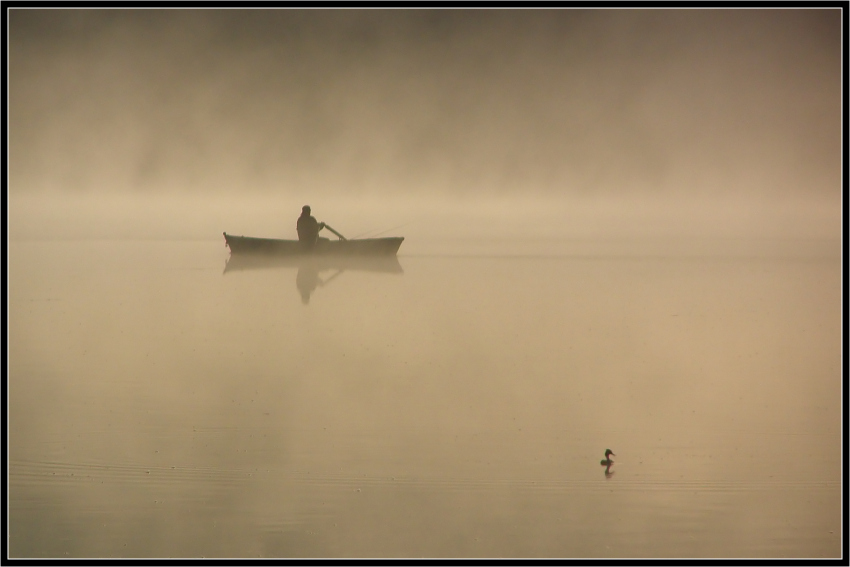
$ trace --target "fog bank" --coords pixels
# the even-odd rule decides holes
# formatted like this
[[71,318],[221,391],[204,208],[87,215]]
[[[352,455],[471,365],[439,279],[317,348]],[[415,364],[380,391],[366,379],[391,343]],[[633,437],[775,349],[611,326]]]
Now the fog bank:
[[222,232],[239,235],[296,239],[295,223],[302,204],[312,204],[314,215],[347,237],[405,236],[399,255],[437,254],[442,255],[482,254],[486,255],[689,254],[839,256],[840,251],[841,211],[830,198],[756,199],[749,197],[669,199],[658,197],[597,197],[571,198],[509,197],[437,199],[425,196],[392,199],[354,198],[315,199],[250,195],[237,199],[222,196],[93,194],[87,195],[33,195],[11,195],[9,235],[13,241],[88,239],[193,240],[220,240],[223,248]]
[[629,195],[837,195],[840,179],[840,10],[44,10],[12,9],[9,22],[10,191],[157,193],[313,195],[317,196],[474,195],[483,197],[534,194],[566,196]]

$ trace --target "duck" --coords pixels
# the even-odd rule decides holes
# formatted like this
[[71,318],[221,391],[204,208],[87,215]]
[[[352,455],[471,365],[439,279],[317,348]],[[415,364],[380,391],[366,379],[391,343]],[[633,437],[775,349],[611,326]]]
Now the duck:
[[606,449],[605,454],[605,459],[604,459],[599,463],[603,466],[609,467],[613,464],[614,460],[610,459],[610,455],[612,455],[617,456],[610,449]]

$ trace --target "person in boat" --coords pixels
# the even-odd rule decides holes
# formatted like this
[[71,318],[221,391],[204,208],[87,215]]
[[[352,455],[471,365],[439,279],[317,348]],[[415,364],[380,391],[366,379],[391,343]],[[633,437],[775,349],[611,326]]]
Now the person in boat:
[[305,250],[310,250],[314,247],[318,237],[319,231],[325,228],[325,224],[317,221],[311,214],[311,207],[306,205],[302,209],[301,215],[297,221],[297,232],[299,241]]

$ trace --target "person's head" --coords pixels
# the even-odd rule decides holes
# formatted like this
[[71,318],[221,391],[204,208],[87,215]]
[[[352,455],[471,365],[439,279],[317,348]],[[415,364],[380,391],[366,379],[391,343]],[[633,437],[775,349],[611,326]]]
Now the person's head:
[[309,215],[311,214],[311,210],[310,206],[306,205],[302,207],[302,215]]

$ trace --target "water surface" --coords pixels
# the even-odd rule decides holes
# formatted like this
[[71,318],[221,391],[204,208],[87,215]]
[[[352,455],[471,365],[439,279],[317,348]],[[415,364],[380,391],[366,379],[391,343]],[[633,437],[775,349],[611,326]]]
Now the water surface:
[[[461,255],[402,245],[398,270],[323,268],[307,276],[288,265],[224,271],[228,254],[220,241],[104,241],[12,242],[9,251],[9,554],[14,557],[833,557],[841,555],[841,377],[840,263],[838,256],[778,246],[793,253],[761,253],[757,245],[737,254],[675,251],[660,253],[598,245],[506,255],[490,242],[471,246]],[[617,454],[607,476],[600,462],[607,447]]]

